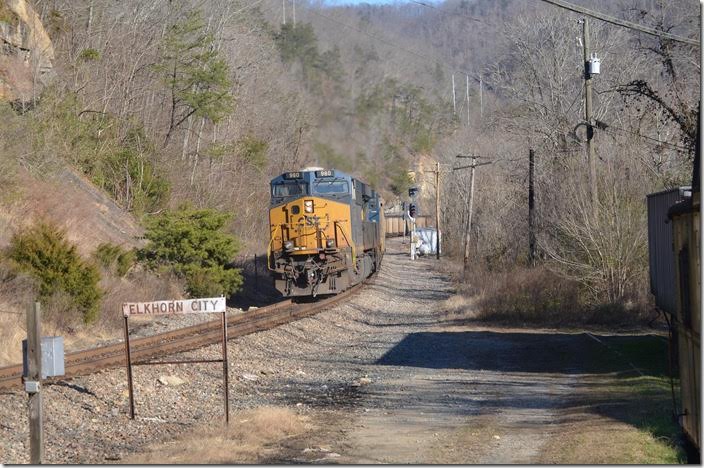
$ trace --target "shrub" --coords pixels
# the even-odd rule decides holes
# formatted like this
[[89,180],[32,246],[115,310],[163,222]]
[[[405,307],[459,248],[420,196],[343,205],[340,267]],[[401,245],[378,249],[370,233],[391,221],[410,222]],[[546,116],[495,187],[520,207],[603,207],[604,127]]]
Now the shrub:
[[217,296],[226,292],[233,293],[237,291],[242,282],[240,271],[239,269],[227,269],[222,265],[218,265],[210,267],[204,267],[196,265],[190,265],[185,267],[188,291],[191,296],[198,297],[208,297]]
[[134,265],[136,256],[134,250],[125,251],[120,246],[109,243],[103,243],[98,246],[93,254],[93,256],[99,265],[102,266],[105,270],[112,271],[119,277],[124,277],[131,267]]
[[89,174],[94,182],[109,193],[124,209],[139,214],[156,210],[162,206],[167,198],[170,190],[170,185],[166,179],[157,174],[156,166],[145,154],[130,148],[123,148],[105,156],[100,162],[99,167]]
[[250,135],[242,138],[238,143],[241,156],[247,162],[251,164],[258,169],[263,169],[266,165],[266,155],[268,148],[268,144],[266,141]]
[[186,281],[187,291],[193,297],[208,295],[231,294],[237,292],[243,281],[239,269],[228,269],[226,266],[238,251],[236,239],[231,235],[221,231],[230,217],[228,214],[209,209],[198,210],[184,207],[176,211],[164,213],[147,220],[145,237],[149,240],[149,244],[137,252],[138,259],[154,270],[171,271]]
[[132,266],[135,264],[136,258],[136,254],[135,250],[130,250],[122,252],[118,255],[117,260],[116,272],[119,277],[124,277]]
[[28,273],[37,280],[40,300],[49,303],[54,297],[63,296],[69,302],[70,306],[79,312],[84,323],[93,322],[98,316],[102,292],[98,286],[100,276],[95,266],[83,260],[78,254],[75,246],[68,242],[63,231],[47,222],[40,222],[32,227],[14,235],[6,252],[7,256],[18,270]]
[[116,261],[122,250],[119,246],[109,243],[101,243],[96,249],[93,256],[100,266],[106,269],[109,269],[115,261]]
[[79,55],[79,59],[86,62],[95,61],[99,60],[100,58],[100,53],[98,50],[91,48],[86,48],[81,51]]
[[393,170],[390,183],[390,188],[393,194],[399,196],[407,192],[409,187],[411,187],[413,183],[413,180],[405,166],[400,166],[402,167],[397,167]]

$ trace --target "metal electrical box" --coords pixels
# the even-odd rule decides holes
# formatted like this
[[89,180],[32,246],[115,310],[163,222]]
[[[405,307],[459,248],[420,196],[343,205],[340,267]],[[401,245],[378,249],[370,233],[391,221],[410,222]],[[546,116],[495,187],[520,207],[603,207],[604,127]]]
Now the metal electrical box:
[[[59,336],[41,337],[42,361],[41,375],[42,379],[49,377],[60,376],[64,375],[64,346],[63,337]],[[27,378],[28,372],[28,360],[27,339],[22,341],[23,365],[23,376]]]
[[[426,227],[424,228],[418,228],[416,232],[421,243],[418,247],[420,253],[424,255],[432,254],[436,254],[438,246],[438,238],[437,229],[433,227]],[[442,233],[440,233],[440,238],[442,238]]]
[[596,56],[596,53],[593,53],[589,61],[588,67],[588,71],[590,75],[595,75],[600,74],[600,64],[601,60]]

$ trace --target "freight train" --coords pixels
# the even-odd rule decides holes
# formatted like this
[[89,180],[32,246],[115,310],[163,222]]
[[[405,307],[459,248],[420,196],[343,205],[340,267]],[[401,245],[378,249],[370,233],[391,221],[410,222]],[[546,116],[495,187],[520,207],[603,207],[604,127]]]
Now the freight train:
[[285,173],[271,180],[271,197],[269,213],[270,237],[267,255],[268,267],[272,274],[276,289],[286,297],[336,294],[360,282],[379,270],[384,252],[384,224],[383,201],[377,192],[367,184],[339,170],[312,167],[297,171]]

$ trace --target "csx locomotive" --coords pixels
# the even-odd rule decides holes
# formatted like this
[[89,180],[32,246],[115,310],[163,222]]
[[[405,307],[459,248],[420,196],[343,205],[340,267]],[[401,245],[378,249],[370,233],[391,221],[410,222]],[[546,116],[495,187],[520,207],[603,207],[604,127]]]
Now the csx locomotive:
[[338,170],[325,170],[321,168],[307,168],[300,171],[285,173],[271,180],[270,227],[270,239],[268,251],[268,267],[272,272],[276,288],[285,296],[312,296],[338,293],[363,280],[379,269],[384,251],[383,200],[368,184]]

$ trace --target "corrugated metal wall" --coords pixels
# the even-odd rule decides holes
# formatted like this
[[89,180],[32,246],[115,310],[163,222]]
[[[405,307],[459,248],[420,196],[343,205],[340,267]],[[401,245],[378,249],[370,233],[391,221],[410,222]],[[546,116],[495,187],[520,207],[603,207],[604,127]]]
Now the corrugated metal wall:
[[672,314],[676,313],[677,300],[675,282],[675,261],[673,247],[673,236],[672,225],[666,216],[670,207],[683,200],[691,193],[690,187],[681,187],[647,195],[648,224],[649,263],[650,275],[650,291],[654,295],[657,307],[666,312]]

